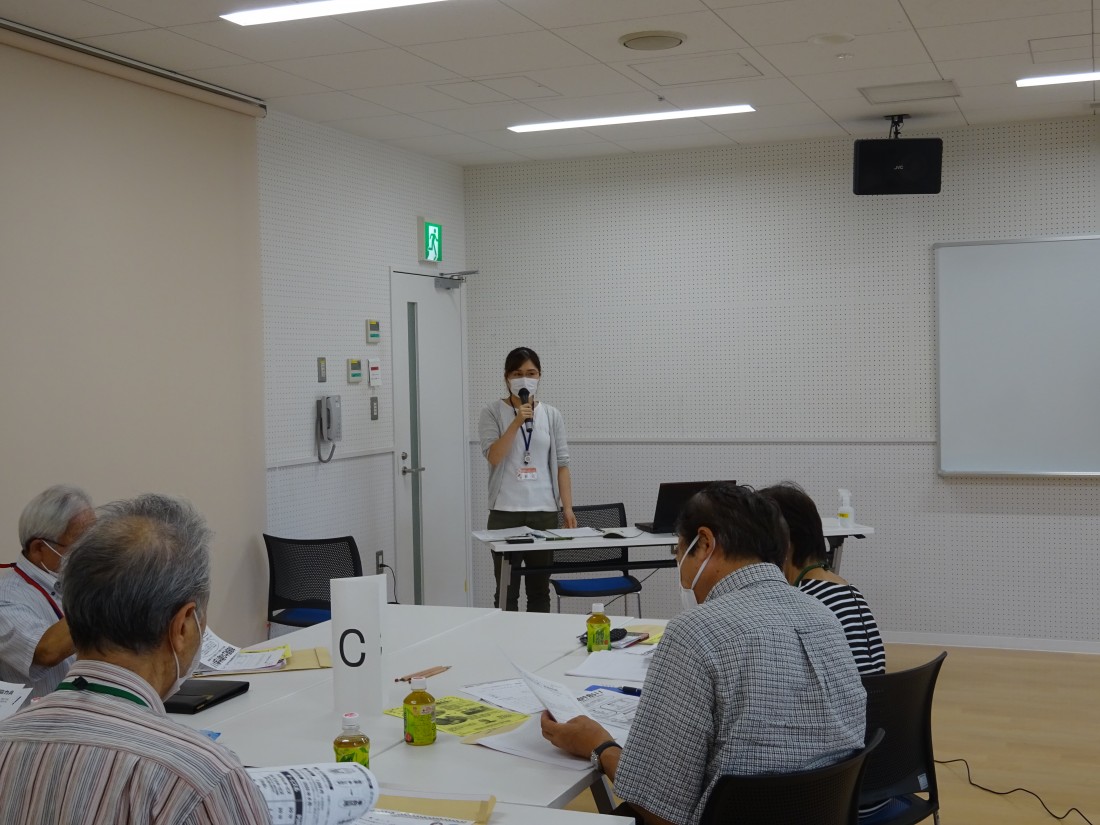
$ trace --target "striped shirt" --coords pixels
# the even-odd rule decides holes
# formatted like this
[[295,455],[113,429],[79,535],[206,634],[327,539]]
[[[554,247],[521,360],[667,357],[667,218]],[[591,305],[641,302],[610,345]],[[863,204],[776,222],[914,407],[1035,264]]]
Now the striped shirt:
[[[75,656],[68,657],[53,667],[34,665],[33,660],[35,651],[44,633],[59,620],[57,613],[60,609],[61,598],[56,578],[48,574],[20,555],[14,564],[19,572],[11,568],[0,570],[0,681],[23,683],[32,687],[31,697],[44,696],[52,691],[65,676],[75,660]],[[41,591],[25,579],[20,572],[40,586]]]
[[678,825],[698,825],[711,790],[721,775],[791,772],[830,765],[864,746],[866,696],[836,617],[815,600],[791,587],[775,564],[756,563],[737,569],[716,583],[703,604],[671,620],[651,660],[639,705],[614,778],[616,795]]
[[98,661],[80,660],[71,668],[70,677],[83,676],[88,682],[126,691],[145,704],[126,698],[84,690],[55,692],[0,723],[0,823],[8,825],[94,825],[269,825],[268,808],[235,754],[201,734],[169,719],[154,688],[130,670]]
[[864,597],[857,588],[849,584],[841,584],[823,580],[803,579],[799,585],[800,590],[818,599],[832,611],[840,620],[860,674],[885,673],[886,655],[878,625]]

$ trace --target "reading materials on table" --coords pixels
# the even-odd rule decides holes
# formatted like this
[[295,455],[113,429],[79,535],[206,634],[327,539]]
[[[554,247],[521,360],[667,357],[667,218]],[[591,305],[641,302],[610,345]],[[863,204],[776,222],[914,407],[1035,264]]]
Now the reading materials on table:
[[[515,713],[461,697],[447,696],[436,699],[436,724],[437,730],[460,736],[469,736],[483,733],[520,722],[525,718],[524,714]],[[392,708],[385,711],[386,715],[401,718],[403,714],[403,708]]]
[[252,650],[244,650],[223,640],[208,626],[204,634],[198,672],[243,673],[282,669],[290,657],[290,650],[286,645],[269,648]]
[[272,825],[350,825],[375,807],[379,794],[379,786],[373,774],[357,762],[270,768],[245,768],[248,774],[257,787],[268,808]]

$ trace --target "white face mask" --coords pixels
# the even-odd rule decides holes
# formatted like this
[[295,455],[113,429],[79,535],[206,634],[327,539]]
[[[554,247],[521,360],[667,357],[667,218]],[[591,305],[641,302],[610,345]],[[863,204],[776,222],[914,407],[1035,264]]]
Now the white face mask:
[[194,616],[197,630],[199,634],[199,643],[193,658],[189,666],[185,671],[181,671],[178,657],[173,650],[177,673],[176,679],[166,698],[171,696],[179,691],[184,681],[189,678],[197,669],[201,660],[203,632],[198,620],[196,611]]
[[[55,583],[55,587],[60,585],[59,573],[50,570],[43,565],[35,565],[41,570]],[[46,545],[59,559],[63,560],[64,556],[51,545],[50,543],[43,539],[41,539],[42,543]]]
[[508,383],[511,393],[518,397],[521,389],[527,389],[532,396],[536,393],[539,381],[539,378],[524,377],[510,379]]
[[698,534],[686,550],[677,566],[681,605],[683,611],[690,610],[698,606],[698,601],[694,593],[694,589],[713,554],[713,550],[707,557],[700,566],[690,586],[686,588],[683,585],[680,573],[683,559],[686,559],[698,541]]

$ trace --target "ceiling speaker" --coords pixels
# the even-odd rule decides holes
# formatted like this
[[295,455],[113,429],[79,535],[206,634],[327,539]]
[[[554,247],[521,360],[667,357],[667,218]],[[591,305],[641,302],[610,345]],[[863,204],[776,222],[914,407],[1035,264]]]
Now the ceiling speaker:
[[942,138],[914,138],[910,139],[863,139],[855,141],[853,190],[856,195],[922,194],[938,194],[941,190]]

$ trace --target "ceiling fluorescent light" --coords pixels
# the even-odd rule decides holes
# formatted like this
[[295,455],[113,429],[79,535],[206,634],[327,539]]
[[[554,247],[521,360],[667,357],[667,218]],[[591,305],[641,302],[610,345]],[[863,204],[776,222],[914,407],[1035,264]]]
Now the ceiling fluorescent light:
[[1088,72],[1072,74],[1033,77],[1016,80],[1017,87],[1024,87],[1052,85],[1077,82],[1100,81],[1100,72]]
[[440,0],[320,0],[316,2],[294,3],[221,15],[222,18],[242,26],[246,26],[353,13],[442,1]]
[[530,132],[624,124],[632,123],[713,116],[751,112],[756,111],[751,105],[732,105],[729,106],[617,116],[604,117],[567,121],[560,121],[510,126],[509,130],[515,132]]

